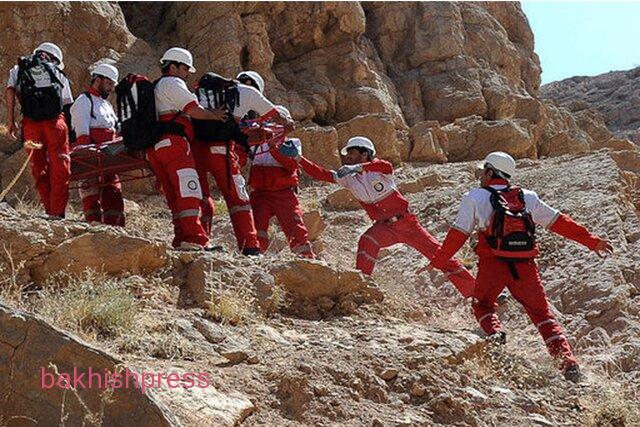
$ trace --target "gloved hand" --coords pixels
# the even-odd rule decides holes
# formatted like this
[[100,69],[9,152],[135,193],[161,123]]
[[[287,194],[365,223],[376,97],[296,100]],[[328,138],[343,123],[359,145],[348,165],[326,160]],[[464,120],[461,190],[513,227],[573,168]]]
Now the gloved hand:
[[291,140],[287,140],[280,146],[279,151],[284,156],[296,159],[299,159],[301,155],[300,151],[296,145]]
[[342,178],[348,175],[354,175],[362,172],[363,170],[362,164],[357,164],[355,165],[345,165],[338,169],[336,172],[338,178]]

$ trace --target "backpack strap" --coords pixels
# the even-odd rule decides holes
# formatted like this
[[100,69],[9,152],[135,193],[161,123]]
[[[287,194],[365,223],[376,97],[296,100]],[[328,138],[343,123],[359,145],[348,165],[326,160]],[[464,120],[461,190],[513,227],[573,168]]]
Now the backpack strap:
[[92,97],[90,93],[90,92],[87,91],[83,93],[89,100],[90,102],[90,116],[92,119],[96,119],[96,117],[94,113],[94,105]]

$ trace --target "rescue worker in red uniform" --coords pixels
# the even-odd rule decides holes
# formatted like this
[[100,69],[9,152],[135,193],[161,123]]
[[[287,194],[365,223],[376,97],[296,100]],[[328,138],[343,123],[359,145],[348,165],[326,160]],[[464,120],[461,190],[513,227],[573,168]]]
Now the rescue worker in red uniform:
[[70,163],[68,121],[68,109],[73,100],[69,81],[62,71],[64,67],[62,50],[56,45],[48,41],[38,46],[31,57],[24,57],[10,71],[5,94],[7,109],[7,126],[10,138],[16,139],[18,127],[15,121],[15,99],[19,100],[23,117],[21,123],[23,140],[42,144],[42,149],[33,150],[31,154],[31,164],[32,172],[41,201],[49,218],[54,219],[64,218],[69,196]]
[[[584,377],[581,372],[562,328],[552,313],[534,258],[519,260],[515,262],[496,256],[490,245],[489,227],[494,211],[491,201],[492,192],[485,187],[497,190],[508,190],[516,170],[515,160],[504,152],[494,152],[487,156],[479,171],[481,188],[472,189],[462,200],[457,217],[440,249],[428,268],[442,268],[462,246],[476,226],[479,230],[478,241],[475,251],[479,258],[478,270],[472,303],[473,312],[481,328],[487,335],[490,342],[501,344],[506,343],[506,336],[496,313],[496,298],[506,285],[515,299],[523,305],[531,321],[537,328],[551,356],[558,359],[566,379],[579,383]],[[540,200],[535,192],[522,189],[525,208],[535,223],[581,244],[603,256],[613,250],[610,243],[592,234],[584,227]],[[535,245],[532,254],[538,254],[538,249]]]
[[[113,91],[118,78],[118,70],[110,64],[98,64],[91,73],[92,78],[88,91],[78,96],[71,108],[71,123],[76,135],[76,145],[82,145],[96,144],[114,140],[117,135],[117,118],[108,98]],[[79,191],[82,201],[82,206],[86,221],[90,223],[102,223],[114,226],[125,226],[124,204],[121,186],[117,175],[110,174],[97,179],[90,179],[83,182]]]
[[[375,158],[376,151],[372,142],[367,137],[357,136],[350,139],[341,152],[345,165],[336,171],[327,170],[299,155],[299,164],[305,172],[315,179],[338,184],[348,189],[360,203],[374,223],[360,238],[357,251],[356,267],[366,275],[372,274],[380,249],[400,243],[407,244],[431,260],[439,247],[439,242],[421,226],[416,217],[409,209],[409,203],[397,189],[393,176],[393,168],[390,162]],[[465,298],[471,295],[475,284],[473,276],[457,260],[451,260],[439,267]],[[286,155],[294,153],[290,145],[282,145],[281,152]]]
[[[253,256],[260,254],[260,248],[249,196],[241,170],[244,156],[238,156],[238,150],[234,141],[215,141],[207,142],[197,141],[194,147],[196,163],[204,195],[202,207],[203,223],[208,236],[211,229],[211,221],[214,211],[214,206],[207,179],[209,172],[214,178],[217,186],[223,195],[226,203],[238,246],[244,255]],[[238,122],[251,111],[256,112],[256,118],[272,118],[278,122],[286,121],[279,114],[272,103],[260,91],[254,87],[243,84],[237,84],[239,102],[230,113]]]
[[193,132],[190,117],[203,120],[226,120],[226,113],[220,109],[210,110],[205,109],[198,104],[195,94],[189,91],[186,81],[195,70],[191,53],[185,49],[175,47],[167,50],[160,60],[162,75],[155,88],[155,101],[158,118],[164,129],[159,141],[153,147],[148,149],[146,154],[153,171],[159,181],[173,215],[174,233],[173,247],[183,250],[199,250],[208,249],[209,238],[200,221],[200,207],[202,199],[202,192],[191,146]]
[[[253,152],[249,181],[251,206],[252,206],[261,251],[266,252],[269,246],[269,236],[268,231],[270,219],[275,216],[289,243],[292,252],[298,255],[313,259],[315,257],[308,239],[308,231],[304,223],[301,208],[297,197],[298,179],[298,164],[295,160],[280,153],[278,148],[265,142],[252,148]],[[281,106],[275,108],[292,123],[291,115],[287,109]],[[290,138],[289,142],[301,150],[301,143],[299,139]],[[287,131],[294,130],[292,125]]]

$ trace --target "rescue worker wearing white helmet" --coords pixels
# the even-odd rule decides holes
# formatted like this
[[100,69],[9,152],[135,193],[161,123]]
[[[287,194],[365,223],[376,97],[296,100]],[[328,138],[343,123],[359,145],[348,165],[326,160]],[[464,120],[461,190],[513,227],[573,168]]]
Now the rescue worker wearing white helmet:
[[[249,196],[241,170],[246,162],[247,153],[240,147],[237,140],[217,140],[197,141],[194,145],[196,163],[204,192],[202,210],[204,227],[210,232],[211,217],[214,211],[214,206],[209,189],[207,178],[208,174],[212,174],[225,200],[231,220],[238,247],[244,255],[250,256],[259,255],[261,251]],[[262,79],[257,73],[251,72],[255,79],[260,82],[262,86],[252,86],[240,83],[235,86],[238,101],[229,112],[237,122],[250,115],[255,119],[270,120],[283,124],[288,124],[289,120],[278,112],[273,103],[266,98],[262,92],[264,88]]]
[[[98,144],[113,140],[117,137],[117,117],[108,98],[113,91],[118,80],[118,71],[116,67],[110,64],[103,63],[96,66],[91,72],[90,86],[87,91],[78,96],[71,108],[71,122],[76,137],[75,144],[80,145]],[[125,222],[124,205],[121,186],[117,175],[111,174],[102,177],[100,183],[96,178],[84,181],[79,191],[82,202],[82,207],[87,223],[102,223],[114,226],[124,226]]]
[[[269,236],[268,231],[271,218],[275,216],[288,241],[292,252],[300,256],[313,259],[315,256],[308,238],[309,233],[304,223],[302,210],[297,196],[298,182],[298,164],[295,160],[280,153],[279,147],[265,142],[252,148],[253,152],[249,179],[250,196],[261,252],[266,252],[269,246]],[[283,115],[290,118],[290,112],[284,107],[279,105],[275,108]],[[301,141],[296,138],[289,138],[287,143],[292,144],[301,149]],[[285,130],[291,132],[294,128],[293,124]]]
[[200,250],[208,248],[209,238],[200,220],[200,207],[202,199],[202,190],[196,168],[191,144],[194,137],[192,124],[190,118],[222,121],[226,119],[227,113],[221,109],[208,110],[199,105],[197,98],[187,87],[187,80],[195,70],[192,54],[186,49],[174,47],[167,50],[160,60],[162,76],[157,82],[155,88],[155,102],[158,119],[163,127],[162,135],[154,147],[147,150],[147,157],[154,173],[159,181],[173,215],[174,233],[173,247],[184,250]]
[[534,223],[581,244],[603,256],[611,252],[612,248],[608,241],[591,234],[587,229],[542,201],[535,192],[524,189],[512,184],[516,171],[516,162],[508,153],[494,152],[489,154],[479,166],[478,173],[481,187],[470,190],[462,200],[457,217],[441,247],[429,266],[422,268],[418,272],[431,268],[442,268],[462,246],[474,229],[478,228],[478,242],[474,250],[479,258],[476,285],[473,294],[473,312],[480,326],[493,344],[506,344],[506,336],[496,312],[496,299],[506,285],[515,299],[523,305],[530,319],[536,326],[552,357],[556,358],[567,379],[578,383],[583,377],[564,332],[552,312],[534,258],[540,253],[535,240]]
[[[411,211],[408,202],[398,190],[393,177],[393,168],[390,162],[375,157],[376,151],[371,139],[361,136],[357,136],[348,140],[346,146],[340,151],[345,165],[336,171],[328,170],[311,162],[305,158],[290,144],[283,145],[281,149],[282,154],[299,158],[300,165],[307,174],[316,179],[341,185],[351,191],[374,223],[359,239],[356,262],[356,267],[366,275],[371,275],[381,249],[400,243],[407,244],[431,260],[439,247],[438,241],[420,225],[416,217]],[[451,260],[440,267],[464,297],[470,296],[473,290],[475,281],[472,275],[457,260]]]
[[16,139],[18,128],[15,119],[15,99],[20,101],[22,117],[21,125],[23,141],[31,141],[42,144],[42,149],[34,150],[31,156],[32,171],[37,189],[46,212],[50,218],[64,218],[69,195],[70,160],[69,155],[69,108],[73,100],[69,81],[62,71],[64,67],[62,50],[52,42],[45,42],[35,48],[32,55],[19,58],[18,64],[10,70],[5,95],[7,110],[7,126],[10,137]]

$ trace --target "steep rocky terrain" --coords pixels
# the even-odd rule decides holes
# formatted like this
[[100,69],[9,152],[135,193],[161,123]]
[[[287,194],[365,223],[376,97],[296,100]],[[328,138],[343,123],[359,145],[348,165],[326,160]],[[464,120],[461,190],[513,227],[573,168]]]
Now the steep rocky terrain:
[[[148,410],[187,425],[259,425],[340,424],[363,425],[429,425],[435,423],[465,425],[597,424],[632,425],[639,422],[640,302],[638,179],[640,160],[636,152],[600,152],[539,161],[522,160],[518,181],[535,190],[548,201],[612,241],[616,254],[603,260],[574,244],[541,230],[543,254],[539,262],[551,301],[591,381],[586,387],[565,382],[552,365],[535,330],[514,300],[500,312],[509,332],[509,343],[502,351],[487,351],[465,301],[439,277],[416,277],[413,271],[425,262],[414,250],[400,246],[384,250],[371,283],[352,273],[357,235],[369,225],[364,215],[333,194],[335,186],[305,187],[300,193],[306,210],[320,213],[313,225],[322,230],[314,241],[322,262],[293,261],[279,231],[272,229],[275,249],[265,259],[249,260],[230,254],[193,255],[168,251],[164,245],[170,236],[169,218],[154,196],[137,198],[138,209],[131,211],[129,236],[69,220],[51,223],[31,215],[29,205],[19,205],[17,211],[5,205],[0,213],[0,233],[3,243],[3,300],[39,314],[47,321],[81,335],[88,343],[62,337],[46,338],[41,321],[3,307],[0,356],[8,360],[13,388],[25,391],[18,400],[10,391],[3,416],[59,417],[62,399],[60,390],[39,391],[39,367],[46,356],[62,373],[71,366],[107,366],[120,363],[139,372],[209,372],[211,387],[152,390],[150,401],[131,401],[118,390],[101,410],[102,390],[80,390],[84,411],[70,393],[65,408],[73,421],[89,413],[93,420],[117,420],[125,402],[137,411]],[[457,201],[473,183],[473,163],[402,167],[397,174],[422,222],[441,239],[457,210]],[[94,253],[125,245],[157,255],[129,257],[102,254],[103,273],[81,273],[83,266],[96,268]],[[73,263],[69,273],[33,285],[47,266],[64,265],[63,252]],[[228,218],[217,215],[214,236],[232,250]],[[25,332],[6,316],[30,324],[28,339],[40,343],[36,353],[19,336]],[[460,257],[472,267],[474,258],[466,246]],[[77,344],[73,363],[63,357]],[[24,402],[40,402],[34,409]]]
[[[300,197],[319,262],[293,259],[281,232],[273,225],[271,253],[257,260],[235,255],[231,227],[222,203],[215,218],[213,241],[225,245],[227,253],[188,254],[169,250],[171,216],[150,180],[126,184],[128,224],[126,231],[83,224],[77,201],[71,203],[67,221],[45,221],[33,196],[31,179],[26,172],[0,209],[0,425],[288,425],[640,425],[640,153],[631,142],[610,133],[601,112],[540,99],[540,66],[527,20],[517,3],[246,2],[242,3],[52,3],[0,4],[3,21],[0,68],[6,69],[45,37],[61,45],[76,94],[87,81],[86,68],[104,58],[118,63],[121,70],[158,75],[157,60],[165,48],[180,44],[195,53],[197,71],[212,70],[230,76],[245,68],[258,70],[267,80],[267,96],[291,108],[307,156],[328,167],[341,164],[336,149],[355,133],[372,137],[381,156],[396,163],[398,182],[423,224],[441,240],[455,215],[458,201],[473,184],[474,160],[500,148],[520,158],[518,181],[613,243],[616,253],[605,260],[546,231],[539,231],[543,253],[539,263],[550,299],[590,380],[588,386],[566,383],[550,361],[534,327],[513,299],[500,310],[510,336],[505,349],[488,349],[473,320],[468,303],[439,275],[414,275],[425,260],[410,248],[398,246],[383,250],[372,280],[353,271],[357,238],[371,223],[348,194],[332,185],[319,185],[304,177]],[[42,389],[40,370],[68,372],[75,366],[116,372],[209,373],[209,387],[161,387],[144,394],[129,390],[106,391],[96,388]],[[25,159],[19,144],[0,136],[0,183],[4,189]],[[471,269],[476,262],[469,243],[459,256]]]
[[596,76],[577,76],[544,85],[540,92],[543,98],[553,100],[565,106],[573,111],[582,111],[589,108],[596,110],[602,114],[607,127],[619,137],[629,139],[640,144],[640,67],[625,71],[614,71]]

